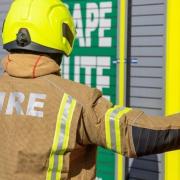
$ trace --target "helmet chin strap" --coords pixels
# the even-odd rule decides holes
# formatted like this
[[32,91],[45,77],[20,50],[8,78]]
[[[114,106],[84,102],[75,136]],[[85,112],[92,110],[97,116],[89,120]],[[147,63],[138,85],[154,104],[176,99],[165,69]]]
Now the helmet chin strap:
[[62,61],[63,55],[64,54],[48,54],[48,56],[52,59],[60,66]]

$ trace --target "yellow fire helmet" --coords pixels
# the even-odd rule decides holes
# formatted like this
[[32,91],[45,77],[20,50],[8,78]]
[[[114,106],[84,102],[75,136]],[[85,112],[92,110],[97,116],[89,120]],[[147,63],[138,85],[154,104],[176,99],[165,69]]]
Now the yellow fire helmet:
[[52,54],[56,53],[64,54],[67,56],[69,56],[72,50],[76,32],[71,14],[66,6],[62,1],[58,0],[14,0],[11,6],[3,25],[2,33],[3,45],[4,49],[9,51],[24,50],[32,51],[44,53],[52,53]]

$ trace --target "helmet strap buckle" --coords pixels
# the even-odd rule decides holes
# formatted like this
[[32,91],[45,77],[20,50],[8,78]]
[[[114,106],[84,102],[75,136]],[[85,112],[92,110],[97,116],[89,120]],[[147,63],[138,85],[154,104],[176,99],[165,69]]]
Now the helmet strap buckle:
[[30,44],[31,42],[30,34],[29,33],[27,29],[25,28],[21,28],[18,33],[17,36],[16,41],[18,46],[24,47]]

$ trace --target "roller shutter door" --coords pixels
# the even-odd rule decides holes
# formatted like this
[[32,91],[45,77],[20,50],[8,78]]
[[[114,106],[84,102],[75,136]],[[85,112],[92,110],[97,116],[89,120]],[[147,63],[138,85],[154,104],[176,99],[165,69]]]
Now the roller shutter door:
[[[164,55],[165,47],[165,20],[166,0],[131,0],[129,6],[129,13],[130,17],[129,26],[129,30],[128,59],[132,60],[137,63],[131,63],[129,70],[130,79],[129,80],[128,105],[134,108],[140,108],[149,114],[156,115],[164,115],[164,69],[165,59]],[[148,180],[157,180],[162,179],[163,175],[163,155],[154,155],[136,159],[132,159],[126,160],[126,179],[131,180],[139,179]]]

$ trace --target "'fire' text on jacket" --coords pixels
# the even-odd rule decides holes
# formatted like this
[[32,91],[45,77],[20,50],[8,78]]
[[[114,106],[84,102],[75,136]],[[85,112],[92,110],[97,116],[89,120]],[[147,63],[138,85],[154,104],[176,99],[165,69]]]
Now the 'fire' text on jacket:
[[[46,94],[36,93],[31,93],[30,92],[27,106],[26,111],[23,109],[22,105],[24,102],[26,97],[24,93],[20,92],[14,92],[8,93],[4,92],[0,92],[0,114],[3,113],[3,109],[4,110],[6,115],[11,115],[14,113],[16,113],[18,115],[23,115],[36,117],[41,118],[43,118],[44,114],[43,112],[44,102],[47,96]],[[7,101],[7,103],[5,103],[5,99],[8,98]],[[4,107],[5,106],[7,107]]]

